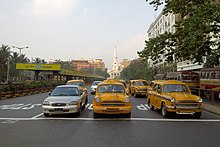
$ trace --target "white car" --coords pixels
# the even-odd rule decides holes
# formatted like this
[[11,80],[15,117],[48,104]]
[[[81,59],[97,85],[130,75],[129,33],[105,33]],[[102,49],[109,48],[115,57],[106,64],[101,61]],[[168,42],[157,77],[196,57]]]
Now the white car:
[[91,86],[90,88],[90,92],[91,94],[95,94],[96,89],[98,84],[102,82],[103,81],[94,81]]
[[76,85],[62,85],[56,87],[43,102],[43,105],[42,105],[44,116],[47,117],[51,114],[63,114],[76,113],[79,115],[81,115],[82,109],[84,109],[88,101],[88,95],[84,92],[80,92],[80,87]]

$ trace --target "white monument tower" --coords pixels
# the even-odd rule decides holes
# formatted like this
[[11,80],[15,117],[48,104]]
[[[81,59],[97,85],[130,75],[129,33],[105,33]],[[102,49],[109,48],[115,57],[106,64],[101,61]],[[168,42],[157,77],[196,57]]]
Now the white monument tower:
[[112,79],[120,77],[120,74],[121,70],[120,65],[117,59],[117,51],[116,46],[114,52],[114,57],[112,67],[111,71],[110,69],[109,72],[108,72],[110,76],[110,79]]

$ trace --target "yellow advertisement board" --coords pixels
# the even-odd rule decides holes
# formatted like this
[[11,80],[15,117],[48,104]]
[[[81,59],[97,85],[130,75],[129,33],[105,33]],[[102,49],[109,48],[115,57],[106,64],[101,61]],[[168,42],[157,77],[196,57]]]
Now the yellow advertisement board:
[[34,70],[47,71],[60,71],[61,69],[61,65],[59,64],[30,64],[26,63],[28,64],[18,63],[16,65],[16,69],[30,70]]

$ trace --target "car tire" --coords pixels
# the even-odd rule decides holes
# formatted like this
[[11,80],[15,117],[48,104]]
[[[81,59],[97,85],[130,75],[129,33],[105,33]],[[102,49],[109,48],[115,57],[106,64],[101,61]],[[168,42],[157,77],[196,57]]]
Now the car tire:
[[148,102],[147,102],[150,109],[150,110],[154,110],[154,107],[151,103],[150,99],[148,97]]
[[193,115],[194,118],[199,119],[201,116],[202,112],[195,112]]
[[162,103],[161,113],[163,117],[168,118],[169,116],[169,111],[168,113],[167,108],[165,104],[166,103]]
[[93,118],[99,118],[99,114],[94,112],[93,113]]
[[46,117],[49,117],[49,113],[44,113],[45,118]]

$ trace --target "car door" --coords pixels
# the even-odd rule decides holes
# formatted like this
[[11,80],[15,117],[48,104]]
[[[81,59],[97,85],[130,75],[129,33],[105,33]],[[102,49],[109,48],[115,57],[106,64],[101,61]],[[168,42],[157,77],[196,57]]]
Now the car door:
[[156,97],[158,84],[155,84],[151,92],[151,97],[150,95],[151,99],[151,104],[154,106],[156,106]]
[[162,100],[161,94],[162,88],[160,84],[158,84],[157,87],[155,97],[155,104],[158,109],[160,105]]

